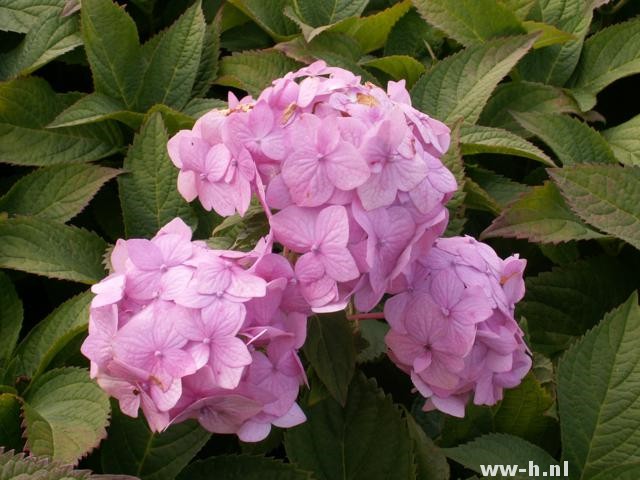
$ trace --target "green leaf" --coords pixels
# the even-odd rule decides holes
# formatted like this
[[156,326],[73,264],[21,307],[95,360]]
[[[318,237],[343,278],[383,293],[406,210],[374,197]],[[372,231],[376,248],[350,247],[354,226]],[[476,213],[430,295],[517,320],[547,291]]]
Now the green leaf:
[[291,463],[286,464],[279,460],[271,458],[245,455],[221,455],[198,461],[191,464],[178,476],[178,480],[207,480],[211,478],[211,472],[216,472],[216,476],[229,480],[263,480],[267,478],[271,480],[313,480],[312,473],[301,470]]
[[469,155],[487,153],[493,153],[517,156],[531,159],[549,166],[556,166],[556,164],[540,149],[518,135],[502,129],[477,125],[470,125],[461,127],[461,136],[460,141],[462,145],[462,152],[465,156]]
[[123,142],[121,131],[108,122],[100,125],[64,128],[49,130],[43,128],[49,123],[63,110],[68,106],[70,98],[63,94],[56,94],[44,80],[34,77],[27,77],[0,84],[0,162],[24,165],[42,166],[64,163],[79,163],[97,160],[110,155],[118,151]]
[[226,101],[210,98],[193,98],[182,110],[183,113],[191,117],[196,119],[213,109],[225,109],[229,106]]
[[40,16],[37,23],[33,25],[22,41],[15,49],[0,55],[0,79],[10,79],[29,74],[47,63],[82,44],[82,40],[78,32],[78,21],[77,16],[63,18],[60,14],[62,9],[52,10],[45,16]]
[[609,469],[631,461],[640,449],[640,431],[637,427],[637,420],[640,416],[640,350],[637,344],[640,337],[640,312],[637,295],[635,291],[625,303],[605,316],[601,323],[588,333],[561,358],[558,369],[558,398],[562,432],[563,460],[568,461],[572,478],[591,478]]
[[513,11],[495,0],[413,0],[414,5],[424,19],[463,45],[468,46],[480,43],[495,37],[527,33]]
[[542,387],[532,374],[528,374],[516,388],[505,390],[504,397],[495,409],[494,414],[494,427],[496,432],[511,434],[544,447],[548,444],[547,435],[557,436],[558,423],[554,418],[545,414],[553,407],[554,400],[546,389]]
[[144,114],[128,111],[122,102],[115,99],[99,93],[91,93],[83,97],[60,113],[46,128],[70,127],[71,126],[88,124],[108,120],[117,120],[136,130],[138,129],[144,118]]
[[[9,450],[14,449],[20,452],[23,448],[20,404],[16,396],[9,393],[2,393],[0,396],[0,445]],[[2,478],[1,473],[0,478]]]
[[444,41],[444,34],[427,23],[422,19],[415,9],[411,8],[405,15],[401,17],[393,27],[384,46],[384,55],[399,55],[397,54],[409,55],[418,58],[428,53],[428,47],[435,58],[435,53]]
[[13,451],[4,452],[0,447],[0,480],[12,480],[16,479],[23,480],[31,479],[44,480],[136,480],[132,477],[126,477],[122,476],[118,477],[110,475],[91,475],[89,471],[85,470],[74,470],[71,465],[65,464],[61,462],[53,461],[49,458],[45,457],[38,457],[31,455],[26,456],[25,453],[16,453]]
[[285,15],[295,22],[301,29],[304,37],[306,41],[310,41],[315,37],[335,24],[350,17],[359,17],[362,13],[370,0],[292,0],[292,5],[287,5],[284,9]]
[[44,319],[35,326],[21,342],[16,351],[16,356],[20,357],[21,369],[20,374],[34,379],[44,372],[54,357],[76,336],[86,330],[89,317],[89,307],[92,296],[90,292],[86,292],[70,299],[63,303]]
[[180,217],[191,225],[195,225],[197,220],[191,206],[182,198],[177,190],[177,170],[168,156],[167,147],[168,136],[160,114],[155,112],[148,120],[136,136],[123,164],[125,172],[118,180],[126,237],[150,237],[156,234],[159,229],[176,217]]
[[412,441],[413,451],[415,457],[416,469],[416,480],[449,480],[449,466],[443,453],[425,433],[409,412],[405,412],[405,418],[407,423],[408,433]]
[[469,124],[476,123],[483,108],[496,86],[530,48],[535,40],[535,36],[523,36],[492,40],[480,45],[470,47],[439,62],[418,81],[411,91],[414,105],[419,109],[439,119],[450,123],[461,117]]
[[163,104],[178,109],[182,108],[190,98],[200,63],[206,26],[200,3],[196,1],[170,28],[159,34],[159,38],[152,38],[142,49],[147,65],[136,99],[136,106],[138,110],[145,111],[155,104]]
[[484,125],[502,128],[513,132],[523,137],[532,136],[528,131],[519,125],[513,117],[512,112],[518,113],[522,112],[555,113],[579,113],[576,101],[559,88],[534,82],[508,82],[498,86],[484,108],[478,122]]
[[584,111],[592,109],[596,103],[596,94],[610,84],[619,79],[633,74],[640,73],[640,18],[632,20],[603,29],[592,36],[585,42],[581,57],[570,83],[578,101]]
[[619,260],[615,257],[602,256],[578,261],[526,279],[526,297],[518,304],[516,314],[526,317],[531,341],[535,350],[544,353],[553,354],[562,350],[578,336],[582,335],[599,321],[604,313],[623,302],[638,285],[637,273],[635,267]]
[[453,174],[457,183],[458,188],[447,204],[450,215],[450,220],[444,236],[451,236],[460,234],[465,223],[464,212],[464,201],[466,193],[464,192],[465,174],[465,167],[461,153],[460,136],[460,129],[461,121],[457,121],[452,125],[451,132],[451,140],[449,148],[446,153],[442,156],[441,161]]
[[537,2],[537,0],[498,0],[509,9],[520,19],[525,19],[531,10]]
[[640,475],[640,463],[628,463],[626,464],[618,465],[609,469],[605,470],[591,478],[591,480],[636,480]]
[[81,14],[82,35],[88,60],[91,67],[96,92],[122,101],[127,108],[133,107],[140,85],[144,64],[141,60],[141,50],[139,44],[137,28],[134,22],[125,11],[111,0],[83,0]]
[[525,21],[521,23],[527,33],[541,32],[539,37],[533,46],[534,49],[544,48],[553,45],[564,43],[576,39],[573,34],[560,30],[554,26],[542,22],[530,21]]
[[464,204],[466,208],[488,212],[494,215],[498,215],[502,210],[499,204],[483,189],[474,181],[469,178],[465,179],[464,187],[465,197]]
[[305,356],[312,366],[320,379],[332,395],[343,406],[347,400],[349,385],[355,371],[356,354],[353,333],[344,312],[338,312],[333,314],[315,315],[309,318],[307,338],[304,347]]
[[533,242],[550,243],[557,243],[578,240],[589,240],[603,237],[603,235],[584,224],[569,208],[555,185],[549,181],[542,186],[537,186],[507,207],[503,213],[481,234],[481,239],[501,237],[526,239]]
[[525,193],[530,191],[531,187],[511,180],[490,170],[471,165],[467,165],[466,170],[469,177],[493,199],[503,209],[516,200]]
[[333,480],[337,479],[352,480],[379,480],[392,478],[405,479],[413,478],[413,464],[412,445],[407,431],[406,424],[400,413],[389,398],[372,382],[359,373],[354,378],[350,386],[346,405],[343,409],[333,398],[327,398],[306,409],[307,422],[287,431],[285,435],[285,446],[288,458],[304,469],[313,471],[318,480]]
[[308,43],[301,37],[298,37],[293,40],[277,45],[276,48],[295,60],[305,63],[310,63],[317,59],[322,59],[329,65],[346,69],[355,74],[360,76],[363,82],[379,83],[376,77],[357,63],[363,54],[357,41],[343,33],[329,31],[321,35],[316,37]]
[[123,415],[116,406],[113,410],[112,419],[107,438],[103,443],[100,450],[102,469],[113,474],[127,474],[136,476],[143,480],[173,480],[184,468],[210,438],[211,434],[202,428],[195,420],[191,420],[170,426],[167,430],[159,434],[153,434],[149,429],[144,417],[133,418]]
[[206,242],[213,248],[219,248],[243,251],[248,251],[252,250],[260,239],[268,235],[270,229],[268,220],[261,205],[255,200],[249,207],[244,216],[237,214],[222,219],[214,213],[212,214],[218,219],[214,222],[215,226],[212,231],[211,236]]
[[211,23],[206,25],[203,41],[202,51],[199,65],[195,79],[193,88],[190,97],[206,96],[217,75],[219,65],[220,45],[220,22],[216,19]]
[[224,57],[221,62],[219,76],[216,80],[216,84],[243,89],[252,95],[257,95],[274,80],[293,70],[299,68],[300,64],[289,58],[280,52],[273,50],[265,50],[261,51],[250,51],[239,53]]
[[407,88],[411,88],[420,76],[425,70],[424,65],[412,57],[404,55],[394,55],[385,57],[375,58],[362,63],[363,66],[373,68],[381,71],[387,74],[394,80],[406,79]]
[[359,332],[361,337],[366,343],[366,347],[357,353],[357,363],[363,363],[377,360],[387,352],[387,348],[384,339],[385,336],[389,330],[389,325],[385,322],[374,320],[366,320],[359,323]]
[[104,184],[120,172],[114,169],[90,165],[59,165],[39,169],[19,179],[4,196],[0,198],[0,211],[5,211],[12,215],[32,216],[65,223],[82,211],[93,197]]
[[549,170],[550,174],[574,212],[581,218],[598,229],[622,239],[640,249],[640,168],[615,165],[583,165]]
[[60,14],[64,4],[64,0],[0,0],[0,30],[25,33],[38,24],[39,20],[54,13]]
[[342,22],[329,30],[345,33],[356,40],[365,54],[379,49],[385,47],[389,34],[400,18],[408,11],[411,6],[410,0],[402,0],[386,9],[369,16],[355,18],[350,21]]
[[24,396],[25,402],[23,406],[26,439],[26,447],[32,455],[45,456],[66,463],[75,463],[82,457],[95,448],[106,435],[105,429],[109,422],[110,407],[108,397],[97,384],[90,379],[88,370],[75,368],[65,368],[49,371],[31,384]]
[[608,143],[618,161],[624,164],[632,166],[640,166],[640,115],[634,117],[630,120],[615,127],[602,131],[602,135]]
[[295,23],[282,13],[284,8],[290,3],[290,0],[272,0],[268,3],[263,0],[229,0],[229,3],[237,8],[254,21],[274,39],[278,41],[283,41],[289,39],[299,32],[299,29]]
[[[466,444],[444,450],[448,457],[477,473],[481,473],[480,465],[517,465],[525,467],[531,462],[539,467],[540,471],[549,471],[550,465],[559,465],[557,461],[541,448],[515,436],[497,433],[482,436]],[[506,476],[505,478],[529,479],[528,474],[519,472],[514,475]],[[498,476],[490,478],[503,478]]]
[[566,115],[533,113],[512,113],[516,120],[525,128],[545,142],[554,152],[564,166],[589,163],[617,163],[612,151],[603,137],[596,131],[585,123],[575,118]]
[[0,268],[9,268],[49,277],[86,283],[98,282],[105,274],[102,264],[102,257],[106,248],[104,240],[92,232],[77,227],[37,218],[21,217],[0,221]]
[[[11,357],[16,344],[18,340],[22,325],[23,317],[23,305],[9,277],[4,273],[0,271],[0,340],[0,366]],[[0,440],[0,445],[4,444]]]
[[518,65],[518,71],[525,80],[560,86],[564,85],[570,77],[578,62],[584,39],[589,29],[593,13],[591,3],[583,0],[539,0],[530,13],[528,19],[534,21],[552,25],[562,31],[573,35],[575,39],[562,44],[557,44],[530,52]]

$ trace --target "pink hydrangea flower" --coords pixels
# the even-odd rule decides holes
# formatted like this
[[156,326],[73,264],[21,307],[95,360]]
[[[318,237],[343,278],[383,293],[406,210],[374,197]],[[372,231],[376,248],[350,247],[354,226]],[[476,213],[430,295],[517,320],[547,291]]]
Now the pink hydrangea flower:
[[410,374],[415,387],[426,399],[425,409],[435,408],[457,416],[464,416],[465,405],[471,394],[475,404],[492,405],[502,398],[503,389],[518,385],[532,364],[521,331],[513,316],[514,303],[522,297],[524,290],[522,275],[526,262],[516,256],[503,260],[487,245],[468,237],[439,238],[428,254],[405,271],[404,288],[385,303],[385,317],[392,328],[386,338],[390,356],[399,367]]

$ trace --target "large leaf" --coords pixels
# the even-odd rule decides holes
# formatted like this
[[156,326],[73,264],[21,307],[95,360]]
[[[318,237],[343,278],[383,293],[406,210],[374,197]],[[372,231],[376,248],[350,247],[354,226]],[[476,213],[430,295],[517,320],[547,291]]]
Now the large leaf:
[[442,162],[453,174],[457,183],[457,189],[447,204],[450,215],[450,220],[444,236],[451,236],[460,234],[465,223],[463,202],[465,198],[464,185],[466,180],[465,175],[465,167],[462,156],[460,141],[460,127],[461,121],[456,121],[451,129],[451,142],[448,150],[441,158]]
[[463,45],[468,46],[483,42],[494,37],[527,33],[513,11],[496,0],[412,0],[418,12],[430,23]]
[[505,211],[482,233],[481,238],[490,238],[501,237],[527,239],[534,242],[549,243],[556,243],[600,238],[604,236],[583,223],[570,209],[555,185],[550,181],[541,186],[537,186],[507,207]]
[[173,480],[176,476],[189,462],[210,438],[211,434],[203,429],[196,421],[192,420],[171,426],[161,434],[153,434],[149,429],[143,417],[133,418],[123,415],[118,409],[114,408],[107,439],[103,443],[101,447],[101,461],[103,470],[116,474],[131,474],[143,480]]
[[[0,445],[7,449],[14,449],[17,451],[22,451],[24,442],[22,438],[21,417],[21,406],[17,396],[10,393],[2,393],[0,396]],[[3,477],[0,473],[0,479]],[[0,447],[0,455],[2,453]]]
[[412,446],[404,420],[396,407],[373,382],[358,374],[354,378],[350,386],[347,402],[344,408],[332,398],[327,398],[306,409],[307,422],[287,431],[285,435],[285,446],[289,458],[304,469],[313,471],[318,480],[379,480],[393,478],[410,479],[413,474]]
[[517,465],[522,467],[522,472],[518,469],[511,475],[498,476],[491,475],[490,478],[506,478],[529,479],[527,468],[530,462],[538,466],[540,472],[549,471],[550,466],[559,464],[554,458],[541,448],[515,436],[503,434],[488,434],[461,446],[445,449],[445,455],[477,473],[483,473],[481,467],[497,465],[506,466]]
[[581,57],[571,82],[573,93],[584,111],[590,110],[596,103],[596,94],[607,86],[620,78],[634,74],[640,73],[640,17],[630,21],[612,26],[599,31],[585,42]]
[[435,445],[432,439],[428,437],[410,413],[406,412],[405,418],[407,423],[408,433],[412,441],[416,467],[416,480],[449,480],[449,466],[443,451]]
[[257,95],[274,80],[290,71],[298,69],[299,64],[278,51],[268,50],[264,51],[251,51],[239,53],[224,57],[221,62],[219,76],[215,83],[222,85],[240,88],[253,95]]
[[19,179],[4,196],[0,198],[0,211],[5,211],[13,215],[33,216],[65,223],[82,211],[104,183],[118,174],[118,170],[90,165],[59,165],[39,169]]
[[159,38],[152,38],[143,48],[143,52],[147,65],[136,101],[137,110],[145,111],[153,105],[159,103],[178,109],[182,108],[190,98],[200,63],[206,26],[200,3],[196,1],[169,29],[159,34]]
[[341,21],[351,17],[358,17],[363,11],[369,2],[369,0],[293,0],[291,5],[287,5],[284,9],[285,15],[295,22],[301,29],[305,40],[310,41],[319,34]]
[[57,57],[72,50],[83,43],[78,31],[79,27],[77,16],[69,17],[61,17],[62,8],[46,10],[46,15],[39,16],[37,23],[32,26],[22,41],[15,49],[0,55],[0,79],[8,79],[31,73]]
[[482,112],[478,123],[483,125],[504,128],[522,136],[532,135],[516,122],[511,112],[566,113],[577,113],[579,110],[574,100],[560,88],[533,82],[508,82],[498,86]]
[[521,137],[504,129],[474,125],[470,125],[461,127],[461,141],[463,155],[469,155],[485,153],[493,153],[517,156],[531,159],[549,166],[557,166],[544,152],[537,147]]
[[550,169],[549,172],[574,212],[585,221],[601,230],[624,240],[640,249],[640,167],[634,167],[614,165],[584,165],[557,169]]
[[512,113],[517,121],[525,128],[545,142],[551,148],[563,165],[571,165],[589,163],[616,163],[613,153],[605,140],[600,134],[585,123],[575,118],[566,115],[533,113]]
[[89,316],[89,307],[92,296],[88,291],[63,303],[44,319],[36,325],[22,341],[16,350],[16,356],[20,357],[21,375],[34,378],[43,373],[54,357],[74,338],[86,330]]
[[415,9],[410,9],[405,15],[400,18],[390,31],[384,46],[384,55],[408,55],[418,58],[428,53],[434,58],[439,46],[444,43],[444,34],[433,27],[423,20]]
[[11,451],[3,451],[0,447],[0,480],[29,480],[33,479],[44,480],[137,480],[133,477],[106,475],[92,475],[88,470],[73,470],[72,466],[61,462],[53,461],[49,458],[45,457],[38,457],[31,455],[26,456],[24,453],[18,453]]
[[624,164],[640,166],[640,115],[634,117],[630,120],[615,127],[606,130],[601,133],[607,141],[618,161]]
[[412,57],[405,55],[395,55],[377,58],[366,61],[361,65],[379,70],[389,75],[394,80],[398,80],[405,79],[407,88],[411,88],[420,76],[425,70],[424,65]]
[[191,93],[191,97],[205,96],[213,83],[218,73],[220,49],[220,23],[217,18],[211,23],[206,25],[203,41],[201,57],[200,62],[194,82],[194,85]]
[[332,395],[343,406],[347,400],[349,385],[355,370],[356,354],[353,333],[344,312],[313,316],[309,319],[307,337],[304,347],[304,353],[320,379]]
[[118,179],[125,231],[128,237],[149,237],[155,235],[160,228],[177,216],[189,223],[195,226],[196,220],[192,207],[177,192],[177,172],[168,155],[166,146],[168,138],[160,113],[155,113],[149,119],[135,138],[123,164],[125,173]]
[[229,0],[229,3],[239,9],[253,20],[276,40],[280,41],[288,39],[300,31],[294,22],[282,14],[284,7],[289,4],[291,0],[272,0],[268,2],[264,2],[264,0]]
[[125,106],[132,107],[139,89],[141,78],[141,74],[144,64],[141,60],[141,50],[139,44],[137,28],[134,22],[125,11],[111,0],[83,0],[81,12],[82,34],[86,52],[92,70],[95,89],[97,93],[102,93],[124,102]]
[[345,33],[356,40],[364,53],[368,53],[383,48],[392,29],[396,23],[409,9],[411,5],[410,0],[402,0],[388,8],[368,16],[355,18],[342,22],[331,29],[331,30]]
[[21,330],[23,318],[23,306],[9,277],[4,273],[0,271],[0,367],[7,360],[8,360],[13,352]]
[[23,33],[27,33],[30,29],[38,24],[40,18],[48,16],[53,13],[60,14],[64,6],[65,0],[0,0],[0,30]]
[[495,87],[529,49],[537,36],[530,36],[510,37],[489,41],[483,44],[470,47],[439,62],[418,81],[411,92],[414,104],[417,108],[445,122],[451,122],[462,117],[466,123],[475,123]]
[[554,45],[536,50],[528,54],[517,67],[525,80],[560,86],[564,85],[570,77],[578,62],[584,39],[588,31],[593,12],[591,3],[584,0],[539,0],[528,16],[529,20],[541,22],[552,25],[565,32],[574,35],[575,39],[559,45]]
[[48,126],[48,128],[55,128],[87,124],[109,120],[117,120],[127,125],[132,128],[137,129],[142,122],[144,115],[139,113],[128,111],[121,101],[96,92],[83,96],[83,97],[60,113]]
[[313,480],[312,474],[302,470],[290,463],[286,464],[279,460],[263,457],[244,455],[224,455],[210,458],[192,463],[178,476],[178,480],[207,480],[211,478],[211,473],[215,471],[215,475],[226,480]]
[[544,447],[546,446],[548,434],[557,435],[557,420],[545,414],[553,407],[554,400],[547,390],[541,386],[532,373],[524,378],[519,386],[505,391],[503,399],[494,410],[493,415],[494,431],[514,435]]
[[551,271],[527,278],[525,299],[518,304],[517,314],[526,318],[531,341],[536,351],[552,354],[562,350],[577,337],[581,335],[599,321],[604,313],[623,302],[633,290],[639,286],[635,267],[620,261],[613,257],[596,257],[555,268]]
[[104,275],[102,259],[107,244],[94,233],[74,226],[69,226],[48,220],[26,217],[0,220],[0,267],[15,269],[48,277],[69,280],[85,283],[93,283],[99,281]]
[[490,170],[475,166],[467,165],[466,169],[468,176],[494,200],[499,205],[501,209],[505,208],[531,189],[528,185],[521,184]]
[[560,360],[558,371],[558,399],[562,433],[563,459],[568,461],[572,478],[590,478],[609,469],[631,461],[640,449],[640,431],[637,427],[640,416],[640,349],[637,342],[640,337],[640,311],[637,293],[634,292],[624,304],[607,315],[602,322],[571,348]]
[[0,162],[38,166],[65,163],[80,163],[100,159],[118,151],[123,141],[121,133],[116,127],[108,122],[100,125],[64,128],[49,130],[43,128],[48,124],[63,110],[68,106],[70,98],[64,95],[56,94],[44,80],[34,77],[28,77],[0,84]]
[[31,384],[24,396],[25,402],[23,406],[26,439],[26,446],[31,454],[42,456],[47,456],[65,463],[74,463],[97,446],[106,435],[105,428],[108,424],[110,408],[107,395],[90,378],[87,370],[75,368],[65,368],[49,371]]

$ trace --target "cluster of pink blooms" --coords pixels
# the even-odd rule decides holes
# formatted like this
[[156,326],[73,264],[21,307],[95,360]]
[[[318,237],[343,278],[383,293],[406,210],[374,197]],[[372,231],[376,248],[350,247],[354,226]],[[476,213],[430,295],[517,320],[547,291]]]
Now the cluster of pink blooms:
[[522,275],[526,262],[515,255],[502,261],[488,245],[467,237],[439,238],[427,255],[415,262],[397,279],[396,294],[385,301],[384,314],[391,328],[386,338],[390,358],[403,370],[409,374],[418,391],[427,399],[425,410],[437,409],[459,417],[464,416],[465,406],[471,395],[476,405],[492,405],[502,399],[503,389],[517,386],[531,367],[531,359],[523,339],[523,333],[514,319],[514,307],[524,294],[524,283]]
[[[178,190],[188,202],[198,198],[204,208],[225,216],[246,212],[254,195],[263,207],[272,231],[250,252],[214,250],[201,241],[191,241],[191,230],[178,218],[163,228],[152,240],[118,240],[111,257],[113,273],[94,287],[89,332],[81,351],[91,360],[91,374],[108,393],[117,398],[124,413],[135,417],[141,407],[152,429],[159,432],[172,423],[195,417],[210,432],[237,434],[244,442],[265,439],[272,426],[291,427],[306,420],[296,401],[299,387],[307,381],[297,352],[305,342],[307,317],[314,312],[339,311],[351,302],[361,312],[370,311],[389,293],[384,313],[392,328],[386,339],[391,359],[410,375],[418,391],[428,399],[425,406],[461,416],[472,392],[476,404],[493,404],[502,397],[502,389],[517,385],[532,364],[513,316],[514,305],[524,294],[522,275],[525,262],[515,257],[502,261],[491,248],[470,238],[439,239],[448,224],[447,202],[458,186],[453,176],[440,159],[449,147],[449,128],[412,107],[404,82],[390,82],[386,92],[345,70],[329,67],[320,61],[277,80],[258,97],[239,100],[230,94],[229,109],[209,111],[189,130],[182,130],[168,142],[169,155],[179,171]],[[282,253],[273,253],[274,241],[282,246]]]
[[236,433],[243,441],[259,441],[267,436],[272,424],[286,428],[303,422],[306,417],[296,402],[300,384],[307,380],[297,352],[305,341],[308,307],[301,301],[290,264],[281,256],[263,252],[244,253],[209,249],[204,242],[192,241],[190,228],[178,218],[166,225],[152,240],[118,240],[111,256],[112,274],[91,289],[96,295],[92,302],[88,337],[82,346],[82,351],[91,361],[91,374],[105,391],[119,400],[122,413],[135,417],[141,408],[152,430],[161,431],[174,422],[195,418],[208,430],[218,433]]

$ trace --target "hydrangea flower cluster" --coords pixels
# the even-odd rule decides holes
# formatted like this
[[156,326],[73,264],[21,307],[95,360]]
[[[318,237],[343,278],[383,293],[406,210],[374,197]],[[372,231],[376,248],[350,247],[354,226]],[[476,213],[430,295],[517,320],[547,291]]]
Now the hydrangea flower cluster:
[[88,336],[80,350],[91,360],[91,374],[107,393],[119,400],[122,412],[135,418],[141,408],[152,430],[161,431],[174,422],[195,418],[208,430],[218,433],[236,433],[244,441],[259,441],[267,436],[272,424],[285,427],[302,423],[306,418],[296,402],[300,384],[307,381],[297,353],[305,339],[308,307],[294,300],[298,291],[292,282],[293,270],[284,257],[272,254],[243,253],[210,249],[204,242],[192,241],[190,228],[178,218],[166,225],[152,240],[135,239],[118,241],[111,255],[113,274],[91,288],[96,295],[92,301]]
[[238,101],[232,96],[227,111],[214,111],[200,118],[192,130],[180,131],[169,143],[170,157],[179,170],[178,188],[188,202],[198,197],[204,207],[223,215],[247,211],[252,191],[258,195],[269,214],[272,208],[279,211],[270,218],[274,239],[298,256],[294,269],[303,296],[316,312],[344,309],[352,294],[358,309],[368,311],[379,302],[393,280],[412,258],[424,255],[435,238],[444,232],[448,220],[445,204],[456,189],[455,178],[439,159],[449,146],[450,137],[448,127],[413,108],[403,82],[390,82],[387,91],[371,84],[361,84],[360,78],[343,69],[329,67],[319,61],[307,67],[278,79],[255,100],[248,97]]
[[307,380],[298,353],[305,340],[308,316],[315,312],[340,311],[351,303],[358,311],[369,312],[389,293],[383,312],[392,328],[386,338],[390,358],[411,377],[416,388],[427,400],[425,406],[461,416],[471,395],[476,404],[493,404],[501,398],[503,389],[517,385],[532,365],[521,332],[513,317],[514,305],[525,292],[521,274],[526,263],[515,256],[502,261],[490,247],[469,237],[442,239],[449,218],[445,205],[458,186],[440,159],[449,147],[449,128],[412,107],[404,82],[389,82],[386,92],[347,71],[319,61],[275,81],[255,99],[229,96],[228,109],[208,112],[189,130],[179,131],[168,143],[169,156],[179,171],[177,189],[188,202],[198,198],[204,208],[225,216],[246,213],[253,197],[257,197],[269,221],[270,233],[250,252],[215,250],[200,241],[191,241],[191,231],[179,218],[166,225],[152,240],[118,240],[111,257],[113,273],[93,288],[89,335],[81,350],[91,361],[91,374],[107,392],[118,399],[123,413],[136,417],[140,407],[155,432],[191,417],[213,433],[236,433],[243,441],[259,441],[267,436],[272,426],[290,427],[306,419],[296,400],[299,388]]
[[522,275],[526,262],[515,255],[503,260],[487,245],[468,237],[439,238],[428,254],[411,265],[397,282],[397,293],[386,301],[384,309],[385,316],[391,328],[385,339],[390,357],[398,367],[409,374],[417,390],[426,398],[425,410],[437,409],[463,418],[468,399],[473,394],[473,402],[478,405],[492,405],[502,399],[503,389],[518,385],[531,366],[531,359],[523,339],[523,333],[514,318],[514,307],[524,294],[524,283]]

